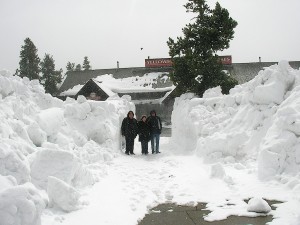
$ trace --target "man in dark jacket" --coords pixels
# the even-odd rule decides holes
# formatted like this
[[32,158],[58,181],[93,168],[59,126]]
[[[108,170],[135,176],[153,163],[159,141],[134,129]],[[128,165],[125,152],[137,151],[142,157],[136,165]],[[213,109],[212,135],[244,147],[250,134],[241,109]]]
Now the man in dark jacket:
[[153,109],[150,113],[150,115],[147,119],[147,123],[149,124],[151,133],[151,142],[152,154],[156,153],[160,153],[159,148],[159,141],[162,128],[161,119],[156,115],[156,111],[154,110]]
[[121,127],[121,132],[124,137],[125,135],[126,145],[126,149],[125,154],[129,155],[130,154],[134,154],[133,149],[134,151],[134,140],[136,137],[138,133],[138,128],[137,121],[134,117],[134,115],[133,111],[129,111],[126,118],[123,119]]

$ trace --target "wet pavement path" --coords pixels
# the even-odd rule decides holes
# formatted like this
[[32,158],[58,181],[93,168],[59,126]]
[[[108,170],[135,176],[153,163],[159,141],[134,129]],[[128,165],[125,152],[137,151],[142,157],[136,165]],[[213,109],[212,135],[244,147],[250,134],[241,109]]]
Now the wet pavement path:
[[[206,203],[200,203],[196,206],[182,206],[170,203],[162,204],[150,210],[149,214],[144,217],[142,221],[140,221],[138,225],[264,225],[273,220],[272,215],[267,215],[255,217],[231,216],[225,220],[209,222],[205,221],[204,217],[211,212],[206,209]],[[281,203],[276,201],[267,201],[274,211],[275,208],[271,205]]]

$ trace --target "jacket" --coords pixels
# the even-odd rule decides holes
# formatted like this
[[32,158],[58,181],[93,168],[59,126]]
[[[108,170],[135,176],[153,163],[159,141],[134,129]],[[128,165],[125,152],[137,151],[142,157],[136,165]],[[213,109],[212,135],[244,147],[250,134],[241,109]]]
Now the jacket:
[[131,118],[127,117],[123,119],[121,127],[121,133],[126,137],[134,138],[136,137],[138,133],[138,129],[137,120],[135,118],[129,119]]
[[147,119],[147,121],[150,127],[150,130],[151,134],[161,134],[162,126],[161,120],[160,117],[156,116],[149,116]]
[[150,127],[147,123],[147,122],[140,121],[138,122],[139,134],[139,140],[140,142],[145,141],[150,141]]

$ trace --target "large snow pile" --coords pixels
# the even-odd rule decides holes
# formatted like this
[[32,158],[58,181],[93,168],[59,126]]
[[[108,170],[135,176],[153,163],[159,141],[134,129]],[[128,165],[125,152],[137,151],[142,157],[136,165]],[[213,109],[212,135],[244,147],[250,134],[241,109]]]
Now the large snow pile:
[[300,166],[300,71],[292,69],[286,61],[282,61],[278,65],[274,65],[264,69],[252,80],[242,85],[241,84],[230,90],[230,95],[222,95],[219,87],[209,90],[205,93],[203,98],[197,98],[192,94],[186,94],[176,99],[172,116],[172,143],[178,146],[178,152],[183,150],[191,152],[195,152],[209,162],[246,162],[252,158],[254,162],[258,159],[258,173],[261,178],[271,177],[285,173],[293,175],[299,174]]
[[26,78],[22,78],[10,75],[7,71],[0,71],[0,224],[14,224],[31,225],[40,224],[40,214],[47,205],[60,208],[66,211],[70,211],[76,209],[80,206],[78,193],[76,189],[92,184],[105,174],[105,164],[117,155],[119,144],[119,132],[120,122],[129,110],[134,110],[134,106],[125,99],[116,98],[102,102],[88,101],[81,96],[77,100],[68,99],[64,102],[45,93],[38,81],[31,81]]

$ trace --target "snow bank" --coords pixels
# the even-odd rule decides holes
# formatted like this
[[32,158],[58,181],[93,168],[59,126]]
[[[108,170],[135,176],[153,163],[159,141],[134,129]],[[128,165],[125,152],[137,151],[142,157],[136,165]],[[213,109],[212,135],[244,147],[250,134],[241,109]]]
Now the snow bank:
[[176,99],[172,116],[172,143],[177,146],[177,152],[194,152],[205,159],[206,161],[232,163],[245,162],[250,159],[258,159],[258,173],[261,178],[270,177],[284,173],[294,174],[300,172],[300,141],[299,137],[300,131],[300,74],[299,70],[293,70],[285,60],[276,65],[271,66],[259,72],[255,78],[247,83],[237,86],[230,90],[230,95],[222,95],[218,87],[207,91],[202,98],[197,98],[191,94],[186,94]]
[[[67,211],[75,210],[80,196],[76,194],[78,189],[93,184],[105,175],[105,165],[115,157],[119,151],[120,123],[129,110],[135,110],[134,105],[125,99],[111,98],[104,102],[87,101],[84,97],[79,97],[78,100],[68,99],[64,102],[45,93],[43,87],[35,80],[31,81],[26,78],[12,76],[8,71],[0,71],[0,224],[40,224],[40,215],[48,202],[39,197],[47,193],[51,201],[50,206],[55,206]],[[65,193],[63,197],[58,194]]]

